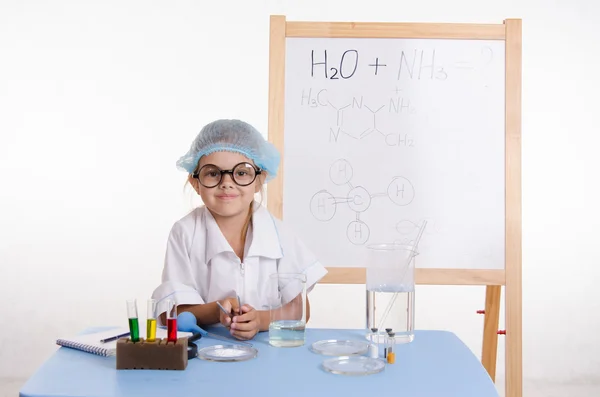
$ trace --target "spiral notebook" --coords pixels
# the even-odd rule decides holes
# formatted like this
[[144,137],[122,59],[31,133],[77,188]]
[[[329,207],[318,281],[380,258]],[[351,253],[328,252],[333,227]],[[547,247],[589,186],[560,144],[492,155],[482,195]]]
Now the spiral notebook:
[[[78,335],[67,338],[60,338],[56,340],[56,344],[61,346],[78,350],[102,356],[112,356],[116,354],[116,340],[104,343],[100,342],[101,340],[124,334],[129,332],[129,328],[115,328],[113,329],[91,333]],[[167,338],[167,329],[158,327],[156,334],[156,338]],[[178,332],[178,337],[185,337],[193,335],[189,332]],[[143,325],[140,330],[140,336],[146,335]]]

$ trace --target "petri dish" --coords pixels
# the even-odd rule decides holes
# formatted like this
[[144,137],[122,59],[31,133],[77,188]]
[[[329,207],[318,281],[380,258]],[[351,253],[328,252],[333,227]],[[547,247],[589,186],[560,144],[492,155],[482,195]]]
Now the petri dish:
[[316,353],[328,356],[347,356],[362,355],[368,352],[369,344],[365,342],[349,340],[323,340],[313,343],[311,346],[311,350]]
[[385,367],[385,363],[381,359],[362,356],[346,356],[344,357],[338,357],[325,360],[322,365],[325,370],[334,374],[354,376],[369,375],[381,372]]
[[198,351],[197,356],[201,359],[209,361],[228,362],[237,362],[251,359],[257,356],[258,350],[252,347],[241,345],[235,345],[216,345],[203,348]]

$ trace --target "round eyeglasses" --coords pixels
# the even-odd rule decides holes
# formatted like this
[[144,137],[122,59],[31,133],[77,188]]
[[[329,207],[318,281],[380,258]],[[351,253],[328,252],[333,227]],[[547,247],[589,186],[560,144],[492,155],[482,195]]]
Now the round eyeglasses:
[[207,188],[212,188],[218,186],[221,182],[224,174],[230,174],[234,183],[240,186],[247,186],[253,183],[256,178],[262,171],[249,163],[243,162],[236,165],[230,170],[222,170],[215,165],[209,164],[202,166],[198,172],[193,174],[193,178],[198,179],[201,185]]

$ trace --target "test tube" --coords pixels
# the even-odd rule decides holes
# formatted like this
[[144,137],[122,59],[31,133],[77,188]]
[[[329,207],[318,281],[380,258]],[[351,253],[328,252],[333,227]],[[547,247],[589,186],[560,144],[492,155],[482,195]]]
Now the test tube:
[[[384,352],[384,358],[387,358],[388,346],[388,337],[391,332],[392,332],[392,328],[385,328],[385,332],[383,336]],[[387,336],[386,334],[387,332]]]
[[167,342],[171,342],[176,343],[177,341],[177,303],[173,300],[167,300],[167,314],[166,312],[167,320],[167,327],[168,333],[167,338]]
[[133,300],[127,300],[127,309],[128,319],[130,334],[130,340],[133,342],[139,342],[139,326],[137,306],[137,302],[134,298]]
[[155,341],[156,337],[156,328],[157,324],[156,317],[156,301],[153,299],[148,299],[147,304],[147,325],[146,334],[147,332],[146,339],[147,341],[151,342]]
[[387,340],[387,363],[390,364],[394,364],[395,362],[395,353],[394,349],[395,345],[395,333],[391,331],[388,335]]

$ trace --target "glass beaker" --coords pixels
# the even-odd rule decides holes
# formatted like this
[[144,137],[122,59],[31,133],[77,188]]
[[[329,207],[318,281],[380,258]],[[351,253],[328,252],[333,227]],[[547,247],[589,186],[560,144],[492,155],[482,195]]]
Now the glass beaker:
[[387,334],[393,331],[395,343],[406,343],[414,340],[414,301],[415,285],[414,276],[416,251],[412,245],[388,243],[390,244],[375,244],[367,246],[368,256],[368,262],[366,268],[366,305],[367,339],[375,343],[386,343]]
[[299,273],[275,273],[270,276],[270,290],[272,294],[270,301],[270,312],[269,341],[270,345],[277,347],[295,347],[304,345],[305,341],[306,311],[306,275]]

